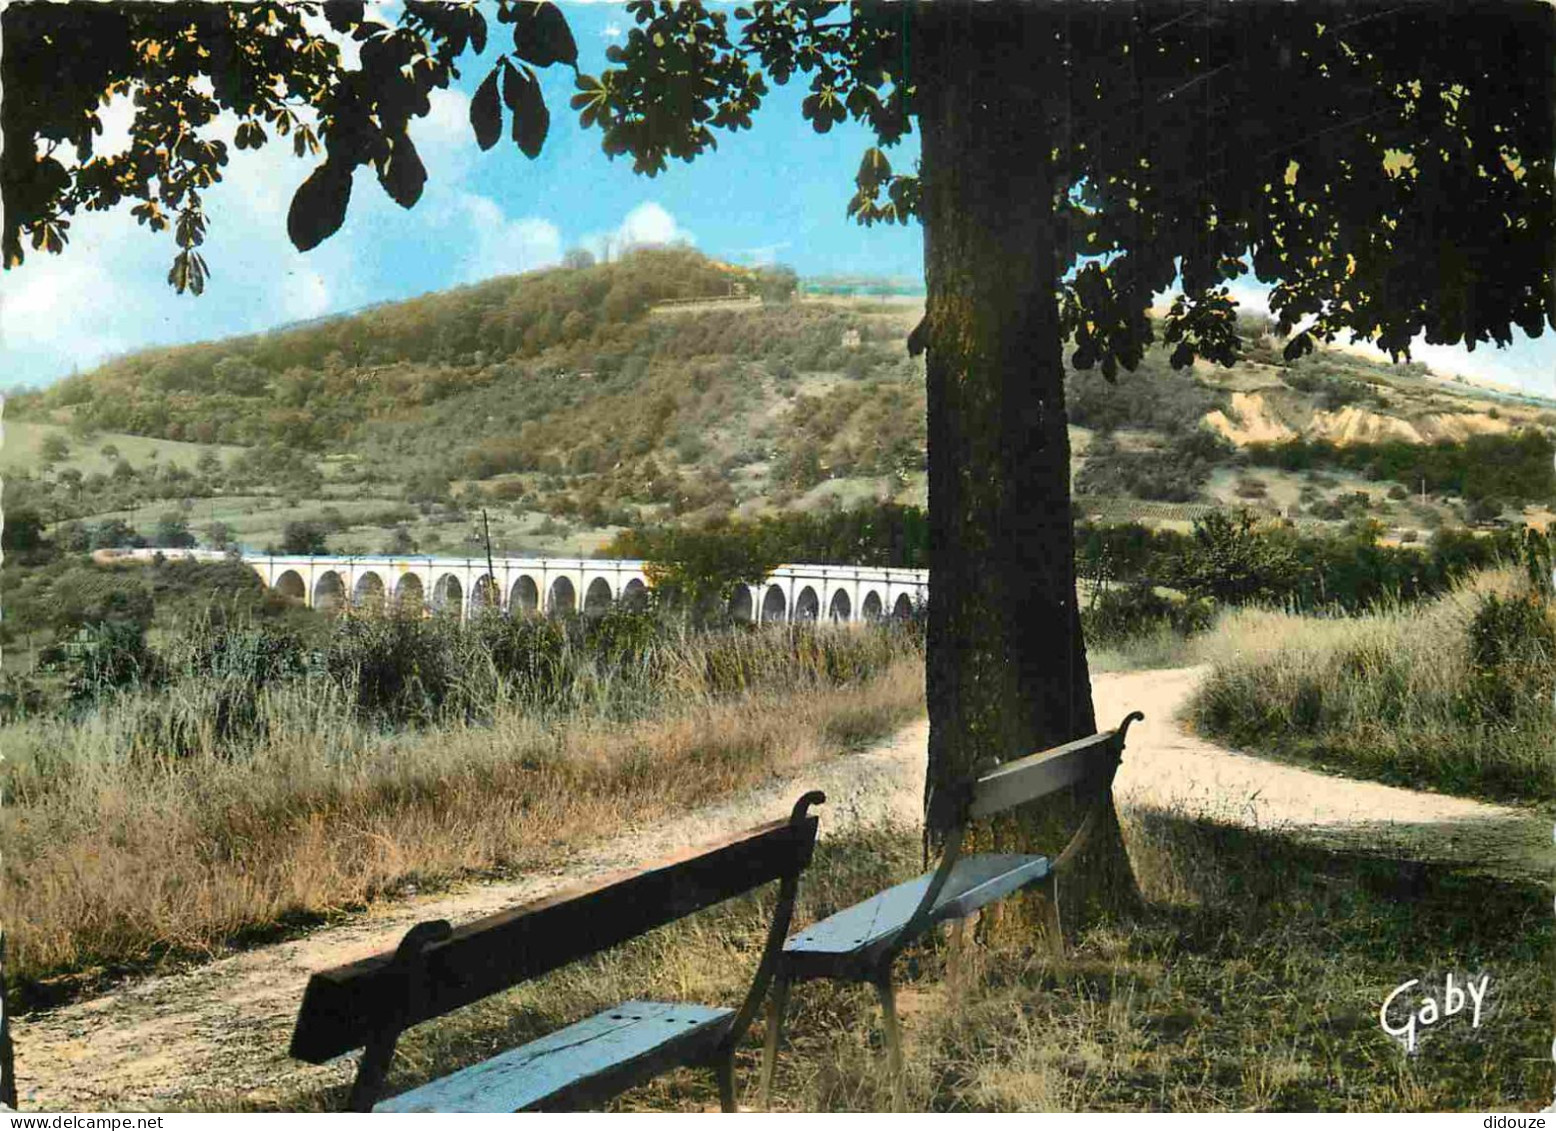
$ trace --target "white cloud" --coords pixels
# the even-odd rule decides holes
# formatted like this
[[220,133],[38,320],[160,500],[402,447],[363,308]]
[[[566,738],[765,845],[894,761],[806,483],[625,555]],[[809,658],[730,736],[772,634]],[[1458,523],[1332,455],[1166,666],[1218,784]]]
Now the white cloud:
[[680,241],[695,242],[690,233],[680,228],[671,214],[657,202],[647,202],[633,209],[627,216],[618,230],[617,236],[624,246],[667,244]]
[[[1472,352],[1461,346],[1428,344],[1424,335],[1419,335],[1411,342],[1411,360],[1422,362],[1439,375],[1455,375],[1516,386],[1531,392],[1549,395],[1556,389],[1556,343],[1549,337],[1531,341],[1515,330],[1515,348],[1503,349],[1491,344],[1481,344]],[[1228,289],[1242,312],[1268,315],[1270,287],[1248,275],[1228,284]],[[1350,342],[1348,333],[1342,333],[1332,346],[1383,361],[1392,360],[1387,353],[1367,341]],[[1154,301],[1157,308],[1165,311],[1177,293],[1176,287],[1158,294]],[[1301,329],[1312,321],[1306,320],[1295,328]]]
[[[126,233],[112,229],[123,227],[93,215],[72,226],[73,238],[62,257],[29,250],[25,265],[6,273],[0,284],[0,344],[11,357],[43,360],[46,366],[63,373],[73,366],[88,367],[124,350],[128,344],[120,329],[130,322],[145,322],[150,313],[136,294],[120,292],[106,264],[131,259],[149,267],[148,257],[130,245],[125,236],[136,233],[132,223]],[[164,273],[154,275],[160,284]]]
[[462,258],[458,274],[461,282],[475,282],[497,276],[515,274],[559,263],[562,255],[562,235],[554,223],[535,217],[508,218],[497,203],[486,197],[468,193],[458,193],[450,204],[436,219],[443,226],[455,228],[449,235],[450,243],[470,248]]
[[587,234],[580,242],[598,258],[604,260],[614,259],[633,247],[660,246],[678,243],[694,244],[696,240],[692,233],[680,227],[672,214],[657,202],[647,201],[633,208],[613,232]]
[[[213,338],[317,316],[354,298],[352,242],[339,237],[306,258],[295,251],[285,237],[285,218],[291,196],[314,162],[292,158],[289,139],[277,139],[259,152],[232,150],[222,183],[206,193],[207,241],[200,250],[211,271],[204,295],[177,295],[165,281],[176,248],[170,231],[155,233],[133,221],[126,203],[106,213],[78,213],[72,220],[69,243],[60,257],[30,250],[25,264],[0,278],[0,342],[16,367],[0,375],[0,382],[35,381],[98,364],[114,355],[151,345]],[[103,153],[122,147],[127,111],[116,104],[106,109]],[[229,141],[237,121],[225,115],[206,134]]]
[[609,41],[613,41],[621,39],[623,35],[623,30],[620,24],[614,21],[607,23],[600,33],[601,37]]
[[315,271],[293,270],[287,272],[281,284],[280,308],[288,321],[300,321],[321,316],[330,310],[331,293],[328,284],[322,275]]
[[472,167],[479,151],[469,119],[469,98],[460,91],[449,89],[433,90],[429,96],[430,110],[426,116],[412,121],[409,131],[429,176],[429,192],[435,182],[452,185],[462,180]]

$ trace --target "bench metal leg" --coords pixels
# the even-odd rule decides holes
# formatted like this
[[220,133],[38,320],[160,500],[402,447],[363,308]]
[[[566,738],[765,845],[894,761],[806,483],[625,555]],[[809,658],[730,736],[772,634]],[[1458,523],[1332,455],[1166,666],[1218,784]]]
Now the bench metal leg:
[[739,1111],[735,1096],[733,1048],[728,1055],[715,1062],[714,1069],[720,1096],[721,1110],[725,1113],[733,1113]]
[[781,1039],[790,989],[790,981],[778,976],[774,982],[768,1008],[768,1021],[761,1078],[761,1103],[764,1111],[771,1111],[772,1087],[776,1064],[776,1059]]
[[384,1034],[377,1034],[367,1042],[347,1102],[347,1110],[360,1113],[371,1112],[382,1091],[394,1054],[399,1034],[397,1030]]
[[1047,943],[1053,957],[1063,959],[1065,952],[1059,904],[1058,874],[1052,872],[1039,886],[1042,904],[1043,932],[1047,938]]
[[902,1038],[889,971],[885,971],[874,981],[883,1014],[883,1028],[888,1057],[888,1070],[890,1077],[894,1110],[901,1111],[906,1107]]
[[959,987],[963,984],[966,973],[967,953],[970,946],[975,913],[971,917],[953,920],[948,923],[948,940],[947,977],[952,986]]

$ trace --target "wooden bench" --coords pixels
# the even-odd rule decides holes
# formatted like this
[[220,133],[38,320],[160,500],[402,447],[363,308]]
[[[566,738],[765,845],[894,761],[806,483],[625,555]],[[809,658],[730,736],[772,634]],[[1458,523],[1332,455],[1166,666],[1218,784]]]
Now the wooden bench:
[[[958,920],[1037,882],[1049,884],[1048,927],[1053,939],[1059,939],[1057,879],[1091,833],[1108,802],[1129,726],[1144,716],[1134,711],[1117,728],[1001,765],[932,797],[930,807],[949,829],[939,867],[807,927],[785,942],[777,964],[761,1081],[764,1107],[770,1106],[772,1080],[791,984],[821,978],[872,984],[879,994],[890,1070],[899,1087],[902,1076],[902,1049],[891,976],[892,964],[900,952],[938,923]],[[1095,799],[1078,829],[1058,857],[1023,854],[960,854],[969,821],[990,817],[1072,786],[1080,786]]]
[[[291,1056],[317,1065],[359,1047],[365,1049],[349,1100],[350,1110],[395,1112],[565,1110],[600,1102],[678,1065],[707,1066],[716,1076],[723,1110],[735,1111],[733,1055],[761,1004],[790,924],[800,875],[811,859],[819,821],[807,809],[825,801],[821,792],[801,796],[788,818],[748,830],[708,847],[689,851],[635,873],[623,874],[453,928],[445,920],[417,924],[394,951],[314,974],[307,985],[291,1043]],[[740,1009],[634,1000],[383,1102],[377,1102],[401,1031],[592,955],[776,879],[781,882],[769,935],[750,988]]]

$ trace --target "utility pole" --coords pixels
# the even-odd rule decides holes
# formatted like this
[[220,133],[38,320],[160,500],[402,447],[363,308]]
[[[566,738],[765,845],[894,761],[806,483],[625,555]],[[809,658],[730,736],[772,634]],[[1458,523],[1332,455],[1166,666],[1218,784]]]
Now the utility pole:
[[483,530],[488,568],[488,588],[486,598],[494,608],[498,606],[497,592],[488,517],[486,509],[483,507],[481,511],[483,523]]

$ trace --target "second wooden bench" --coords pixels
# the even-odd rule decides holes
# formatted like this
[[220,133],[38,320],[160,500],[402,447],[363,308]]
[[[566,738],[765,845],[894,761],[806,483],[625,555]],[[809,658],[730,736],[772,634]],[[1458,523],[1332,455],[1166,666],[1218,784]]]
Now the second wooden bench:
[[[1050,931],[1058,938],[1057,878],[1085,842],[1111,800],[1111,789],[1130,724],[1144,718],[1140,712],[1129,713],[1119,727],[997,766],[934,797],[930,805],[944,813],[943,827],[950,827],[939,867],[801,930],[784,944],[777,966],[762,1074],[763,1103],[770,1104],[772,1078],[791,984],[816,978],[873,984],[879,996],[890,1070],[896,1083],[902,1077],[902,1048],[891,977],[895,957],[937,923],[964,919],[984,907],[1037,883],[1049,884]],[[1093,801],[1082,823],[1058,857],[1035,854],[961,854],[967,825],[1072,787],[1080,787]]]

